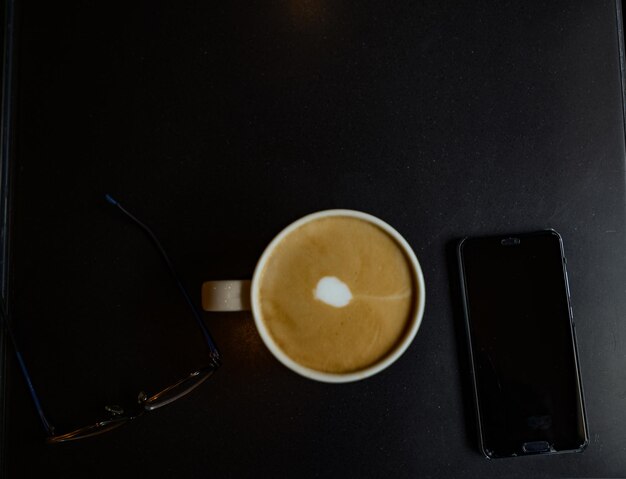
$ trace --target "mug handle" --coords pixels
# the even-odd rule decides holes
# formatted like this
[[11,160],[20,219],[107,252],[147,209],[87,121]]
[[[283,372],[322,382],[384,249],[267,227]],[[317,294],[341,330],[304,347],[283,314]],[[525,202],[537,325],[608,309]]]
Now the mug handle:
[[219,281],[208,281],[203,283],[201,292],[202,304],[203,311],[221,312],[234,311],[251,311],[251,280],[221,280]]

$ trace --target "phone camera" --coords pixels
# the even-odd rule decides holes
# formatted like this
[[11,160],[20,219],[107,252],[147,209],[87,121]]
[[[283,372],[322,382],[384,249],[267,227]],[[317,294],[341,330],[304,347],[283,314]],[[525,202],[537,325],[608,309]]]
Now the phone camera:
[[520,243],[520,239],[518,238],[511,237],[509,238],[505,238],[501,240],[501,244],[504,246],[512,246],[519,245]]

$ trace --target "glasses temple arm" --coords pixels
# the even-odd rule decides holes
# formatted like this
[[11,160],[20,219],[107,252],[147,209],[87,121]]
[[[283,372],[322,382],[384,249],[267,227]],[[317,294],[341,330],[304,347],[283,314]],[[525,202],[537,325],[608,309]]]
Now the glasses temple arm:
[[200,312],[191,299],[187,291],[175,270],[170,260],[160,242],[156,236],[149,227],[138,219],[128,211],[118,202],[113,198],[109,194],[105,195],[107,201],[118,208],[142,229],[144,230],[155,245],[165,262],[179,289],[192,311],[198,325],[202,332],[206,342],[210,350],[212,359],[218,366],[221,362],[220,354],[208,330],[204,324]]
[[8,335],[12,343],[14,351],[24,378],[27,384],[28,389],[37,411],[42,424],[48,435],[50,436],[54,435],[54,427],[49,422],[44,413],[38,396],[32,383],[32,381],[25,363],[16,343],[14,336],[6,318],[4,304],[3,300],[0,309],[0,314],[4,328]]

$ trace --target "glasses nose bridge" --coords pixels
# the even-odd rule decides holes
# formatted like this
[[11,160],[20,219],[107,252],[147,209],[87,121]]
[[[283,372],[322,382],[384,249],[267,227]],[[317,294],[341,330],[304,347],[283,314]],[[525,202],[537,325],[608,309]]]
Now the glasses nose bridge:
[[103,408],[114,417],[123,415],[124,414],[124,410],[121,406],[117,405],[107,405]]

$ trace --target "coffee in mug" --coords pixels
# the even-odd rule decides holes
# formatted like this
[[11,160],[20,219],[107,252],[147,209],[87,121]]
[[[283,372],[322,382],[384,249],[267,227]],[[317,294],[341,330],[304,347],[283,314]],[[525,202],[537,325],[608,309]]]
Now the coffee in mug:
[[208,282],[203,285],[203,307],[207,310],[224,310],[243,309],[251,305],[257,327],[265,343],[278,359],[293,370],[309,378],[330,382],[345,382],[367,377],[385,368],[404,352],[417,332],[423,314],[425,294],[423,276],[418,262],[408,243],[389,225],[370,215],[350,210],[329,210],[307,216],[287,227],[268,246],[259,261],[250,287],[244,282]]

